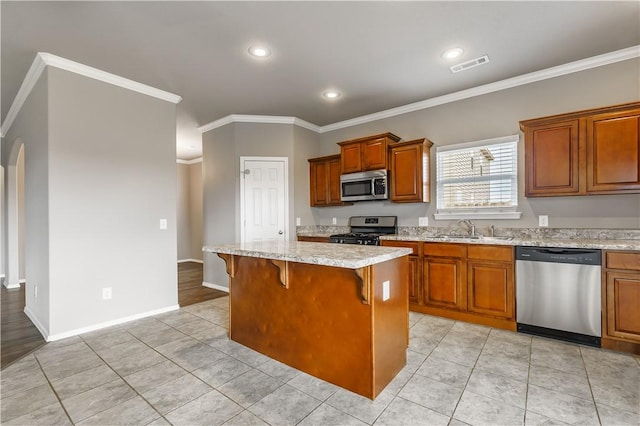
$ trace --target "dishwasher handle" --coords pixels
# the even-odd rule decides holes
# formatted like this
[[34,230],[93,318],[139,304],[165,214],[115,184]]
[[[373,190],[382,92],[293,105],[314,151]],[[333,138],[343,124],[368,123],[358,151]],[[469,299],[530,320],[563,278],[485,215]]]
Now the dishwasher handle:
[[587,265],[601,265],[601,250],[597,249],[561,248],[549,247],[534,247],[516,246],[515,256],[517,261],[526,261],[560,263],[582,264]]

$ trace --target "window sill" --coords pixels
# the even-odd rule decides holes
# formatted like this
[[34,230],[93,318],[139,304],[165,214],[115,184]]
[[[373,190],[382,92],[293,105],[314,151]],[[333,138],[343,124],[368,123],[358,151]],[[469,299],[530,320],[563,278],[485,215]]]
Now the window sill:
[[522,212],[515,211],[511,212],[466,212],[444,213],[438,213],[434,214],[435,220],[448,220],[471,219],[483,220],[484,219],[495,219],[516,220],[521,218]]

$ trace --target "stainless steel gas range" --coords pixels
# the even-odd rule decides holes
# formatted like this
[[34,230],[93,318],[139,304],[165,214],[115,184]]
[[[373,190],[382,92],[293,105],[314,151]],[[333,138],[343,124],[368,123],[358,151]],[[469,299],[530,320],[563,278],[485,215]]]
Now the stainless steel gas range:
[[330,243],[370,245],[380,245],[379,236],[384,235],[397,234],[397,216],[354,216],[349,219],[350,233],[330,235]]

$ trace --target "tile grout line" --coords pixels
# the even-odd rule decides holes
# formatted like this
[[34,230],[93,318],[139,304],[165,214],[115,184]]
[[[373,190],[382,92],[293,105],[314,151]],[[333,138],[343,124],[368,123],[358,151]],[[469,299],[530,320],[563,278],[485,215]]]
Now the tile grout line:
[[602,421],[600,415],[600,414],[593,391],[592,387],[591,380],[588,369],[587,370],[586,363],[584,357],[583,350],[582,346],[578,345],[579,350],[580,354],[580,358],[581,358],[587,379],[587,382],[589,386],[589,389],[592,400],[596,413],[597,418],[600,425],[602,425]]
[[[152,404],[143,396],[120,375],[105,359],[100,356],[88,342],[86,342],[82,336],[79,336],[82,340],[102,361],[112,371],[138,396],[150,406],[154,411],[160,415],[160,418],[164,418]],[[133,397],[121,402],[113,407],[111,407],[93,414],[87,418],[80,420],[83,421],[94,416],[110,409],[118,406],[135,398],[135,395]],[[132,334],[127,330],[122,330],[133,337],[134,339],[139,341],[147,346],[145,343],[140,341],[137,337]],[[100,386],[95,387],[90,390],[95,389]],[[160,355],[164,357],[161,353]]]
[[58,403],[69,420],[71,424],[75,424],[74,423],[69,414],[60,397],[55,389],[41,364],[39,359],[35,356],[35,352],[34,354],[34,358],[43,374],[50,388],[54,394],[58,402]]

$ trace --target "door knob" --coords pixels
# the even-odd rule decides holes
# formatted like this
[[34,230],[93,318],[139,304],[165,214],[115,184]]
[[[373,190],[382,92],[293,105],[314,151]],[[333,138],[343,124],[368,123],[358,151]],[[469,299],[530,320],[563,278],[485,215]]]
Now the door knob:
[[282,235],[283,233],[283,231],[281,230],[277,232],[279,233],[277,234]]

